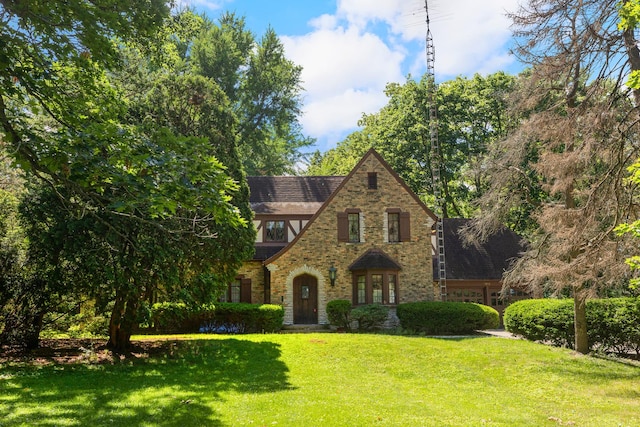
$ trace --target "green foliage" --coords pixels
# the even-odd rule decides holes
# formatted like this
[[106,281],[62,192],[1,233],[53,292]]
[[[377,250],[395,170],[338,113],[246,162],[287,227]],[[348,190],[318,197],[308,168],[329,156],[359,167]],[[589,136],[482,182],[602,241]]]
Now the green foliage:
[[499,315],[497,311],[490,307],[474,303],[448,302],[428,302],[400,303],[397,308],[397,315],[403,329],[416,332],[434,335],[457,334],[468,334],[478,330],[495,328],[499,326]]
[[279,331],[282,327],[284,316],[284,310],[280,305],[265,304],[261,305],[245,303],[220,303],[216,305],[216,315],[213,324],[208,325],[204,328],[214,332],[233,333],[243,333],[262,332],[271,333]]
[[167,332],[198,332],[202,324],[209,321],[214,318],[216,310],[216,306],[210,305],[195,307],[191,307],[179,302],[163,302],[153,304],[151,308],[151,319],[155,330]]
[[351,324],[352,320],[350,316],[352,308],[352,303],[348,300],[333,300],[328,302],[326,307],[328,319],[331,325],[341,328],[346,331],[351,331]]
[[[473,211],[472,203],[485,189],[487,182],[481,157],[494,142],[508,133],[515,125],[515,119],[507,113],[507,98],[515,86],[516,78],[499,72],[485,77],[478,75],[468,78],[459,77],[438,85],[436,94],[438,109],[438,134],[442,157],[441,170],[442,186],[441,191],[445,198],[445,216],[469,216]],[[408,78],[404,84],[390,83],[385,90],[389,102],[377,113],[364,115],[360,122],[362,129],[351,134],[343,141],[323,155],[316,153],[310,160],[308,175],[347,174],[369,148],[376,148],[416,194],[433,194],[431,163],[428,94],[431,83],[427,75],[418,80]]]
[[376,329],[380,329],[388,318],[389,308],[379,304],[370,304],[368,305],[361,305],[353,308],[350,314],[351,320],[355,321],[357,325],[357,330],[361,332],[371,331]]
[[575,334],[574,327],[574,321],[573,300],[567,299],[533,299],[518,301],[508,306],[504,313],[504,324],[506,329],[515,334],[520,335],[530,340],[549,342],[559,346],[573,347]]
[[[197,427],[205,425],[352,426],[390,425],[395,426],[564,426],[607,427],[640,425],[640,399],[636,399],[640,372],[636,364],[589,357],[578,357],[566,350],[547,347],[526,341],[491,338],[463,339],[437,339],[378,334],[347,335],[343,334],[312,333],[232,336],[218,335],[164,336],[152,344],[147,335],[135,345],[152,345],[161,352],[150,352],[148,357],[138,355],[119,363],[92,363],[86,352],[76,364],[8,362],[0,366],[0,410],[3,427],[64,425],[103,426],[178,425],[182,427]],[[107,355],[96,341],[95,352],[103,357]]]
[[209,22],[193,40],[193,46],[190,57],[198,74],[214,80],[226,94],[239,121],[238,137],[239,151],[246,172],[250,175],[276,175],[294,172],[296,164],[302,156],[299,150],[312,144],[312,140],[302,135],[299,120],[302,100],[300,94],[302,90],[300,77],[302,68],[286,58],[283,44],[270,27],[258,41],[246,27],[245,19],[232,13],[223,13],[217,25]]
[[[640,298],[635,297],[619,298],[588,300],[586,308],[588,341],[590,349],[612,353],[625,353],[632,350],[640,355]],[[519,301],[511,305],[505,310],[504,317],[505,328],[511,332],[520,335],[529,340],[549,342],[555,345],[572,348],[574,333],[573,300],[540,299]]]

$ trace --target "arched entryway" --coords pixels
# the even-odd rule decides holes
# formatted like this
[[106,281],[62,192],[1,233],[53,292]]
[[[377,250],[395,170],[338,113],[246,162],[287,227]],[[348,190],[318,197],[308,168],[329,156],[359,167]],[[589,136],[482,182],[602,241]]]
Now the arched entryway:
[[318,324],[318,282],[315,276],[307,274],[303,274],[294,278],[293,283],[293,306],[294,324]]

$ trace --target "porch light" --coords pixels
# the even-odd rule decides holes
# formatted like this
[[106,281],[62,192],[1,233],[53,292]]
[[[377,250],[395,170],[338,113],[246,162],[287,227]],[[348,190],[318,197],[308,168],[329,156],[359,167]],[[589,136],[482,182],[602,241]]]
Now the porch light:
[[333,263],[329,269],[329,275],[331,286],[335,286],[336,277],[337,273],[337,268],[335,268]]

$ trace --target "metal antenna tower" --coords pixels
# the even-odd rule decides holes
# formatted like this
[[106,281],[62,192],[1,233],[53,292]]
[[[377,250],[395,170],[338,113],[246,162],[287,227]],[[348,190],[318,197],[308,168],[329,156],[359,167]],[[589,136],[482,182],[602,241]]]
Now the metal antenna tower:
[[434,61],[435,63],[435,49],[433,39],[430,28],[430,22],[428,4],[428,0],[425,0],[426,22],[427,26],[426,39],[426,55],[428,83],[429,124],[430,144],[430,155],[432,175],[432,185],[435,198],[436,229],[438,274],[440,293],[440,297],[442,301],[447,301],[446,270],[443,223],[444,209],[444,202],[441,189],[441,169],[442,159],[440,147],[438,139],[438,122],[437,115],[436,94],[437,88],[435,80]]

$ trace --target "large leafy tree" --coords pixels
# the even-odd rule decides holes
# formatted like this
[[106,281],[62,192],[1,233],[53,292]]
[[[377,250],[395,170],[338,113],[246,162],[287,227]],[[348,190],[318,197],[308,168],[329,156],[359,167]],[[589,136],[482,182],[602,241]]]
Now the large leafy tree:
[[[164,4],[144,2],[67,2],[51,9],[50,15],[38,2],[8,3],[3,15],[10,30],[3,34],[5,46],[11,46],[11,67],[3,74],[0,113],[4,141],[19,164],[47,185],[34,189],[26,200],[23,211],[31,244],[30,261],[44,274],[29,287],[22,286],[23,295],[39,298],[23,298],[20,317],[24,330],[37,328],[43,313],[55,303],[54,290],[74,291],[103,296],[114,302],[110,324],[110,346],[126,349],[141,301],[156,289],[168,289],[198,274],[215,275],[218,282],[230,279],[253,238],[248,219],[248,204],[240,201],[241,168],[234,168],[234,178],[213,154],[212,145],[235,140],[234,117],[222,92],[208,82],[181,80],[152,81],[141,77],[137,91],[131,92],[115,78],[122,65],[119,48],[132,36],[148,37],[157,51],[163,54],[163,39],[155,32]],[[177,98],[174,106],[164,105],[166,114],[182,100],[192,107],[191,116],[183,113],[175,123],[166,123],[145,104],[145,97],[171,87],[170,95],[202,88],[208,102],[195,102],[196,98]],[[198,120],[198,128],[179,128],[193,118]],[[133,110],[142,113],[134,120]],[[32,339],[21,344],[33,345]]]
[[239,121],[239,150],[246,172],[251,175],[271,175],[295,172],[296,165],[302,156],[300,149],[311,145],[314,141],[303,135],[298,119],[301,112],[301,68],[285,57],[283,44],[270,27],[258,41],[246,27],[244,18],[231,13],[224,13],[216,24],[205,20],[201,31],[195,35],[190,50],[186,53],[199,74],[212,79],[220,86],[229,99]]
[[623,184],[626,168],[637,153],[637,111],[638,91],[625,88],[623,77],[638,68],[640,58],[632,30],[618,30],[618,0],[569,0],[561,2],[546,0],[530,0],[512,15],[517,45],[516,54],[532,68],[519,87],[513,109],[524,118],[518,129],[497,145],[487,158],[492,184],[480,202],[481,211],[476,230],[482,236],[489,234],[515,210],[532,212],[536,232],[529,235],[531,247],[505,277],[505,286],[525,286],[534,291],[550,290],[557,293],[569,290],[574,298],[576,337],[575,348],[582,353],[588,350],[586,328],[585,299],[602,289],[619,284],[624,276],[623,265],[624,242],[616,240],[613,230],[620,220],[634,215],[629,192]]
[[[507,99],[517,78],[501,73],[496,73],[485,77],[478,75],[468,78],[459,77],[438,85],[436,96],[438,111],[438,131],[442,157],[441,172],[445,216],[468,216],[471,210],[470,202],[480,195],[486,186],[481,156],[495,140],[505,135],[508,129],[514,126],[514,121],[506,112]],[[428,92],[431,82],[426,76],[419,80],[408,79],[403,85],[395,83],[388,84],[385,92],[390,101],[377,113],[364,115],[360,122],[362,129],[351,134],[335,148],[322,155],[318,153],[311,159],[308,174],[346,174],[369,148],[373,147],[382,153],[390,164],[417,194],[432,194],[431,149],[429,122]]]

